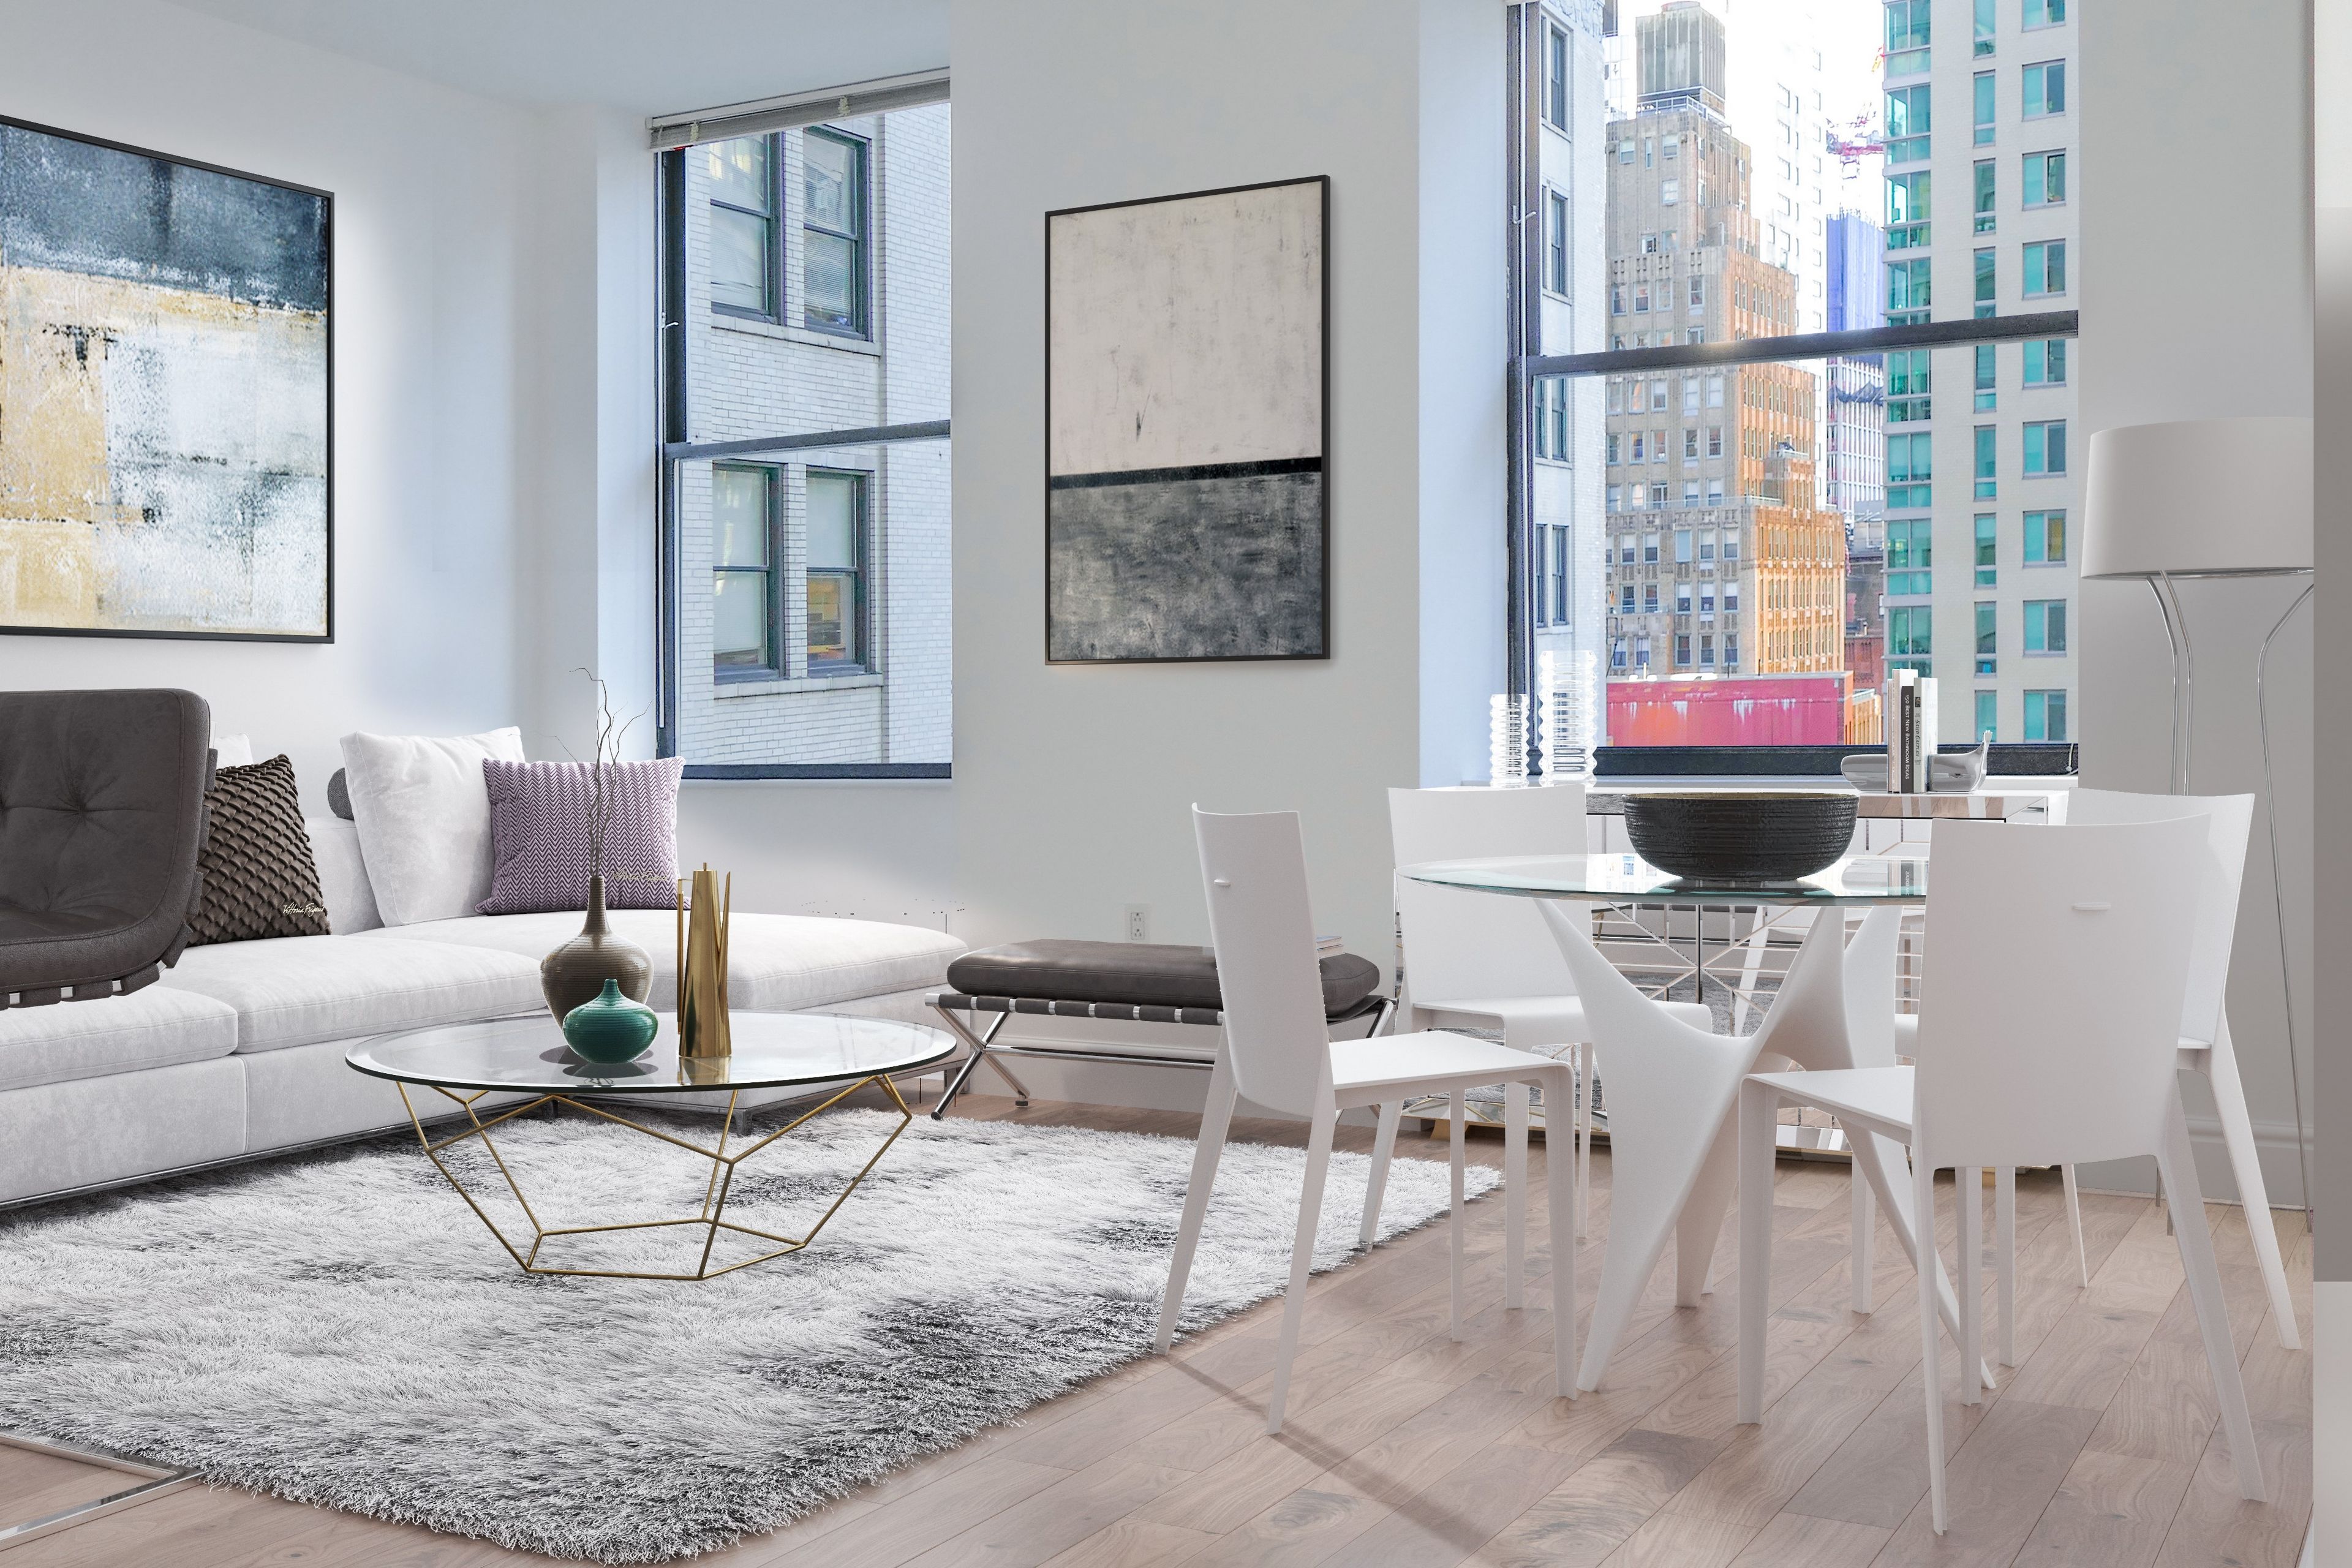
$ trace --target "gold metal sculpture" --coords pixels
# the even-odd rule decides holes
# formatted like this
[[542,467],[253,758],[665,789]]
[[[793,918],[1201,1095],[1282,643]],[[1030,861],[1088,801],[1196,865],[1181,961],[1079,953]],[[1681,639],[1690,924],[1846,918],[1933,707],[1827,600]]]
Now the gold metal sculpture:
[[688,879],[680,878],[677,888],[677,1019],[680,1058],[723,1058],[732,1054],[728,1006],[728,934],[731,907],[731,873],[727,877],[723,894],[718,876],[706,864]]

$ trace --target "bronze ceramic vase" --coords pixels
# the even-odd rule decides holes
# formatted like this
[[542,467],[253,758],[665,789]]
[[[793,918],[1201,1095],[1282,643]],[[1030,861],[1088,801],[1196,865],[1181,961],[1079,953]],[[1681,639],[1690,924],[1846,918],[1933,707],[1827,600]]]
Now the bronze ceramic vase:
[[622,995],[643,1004],[650,993],[653,963],[647,952],[609,930],[603,876],[592,875],[585,920],[581,932],[546,955],[541,963],[542,991],[551,1013],[560,1023],[572,1009],[598,997],[607,979],[615,982]]

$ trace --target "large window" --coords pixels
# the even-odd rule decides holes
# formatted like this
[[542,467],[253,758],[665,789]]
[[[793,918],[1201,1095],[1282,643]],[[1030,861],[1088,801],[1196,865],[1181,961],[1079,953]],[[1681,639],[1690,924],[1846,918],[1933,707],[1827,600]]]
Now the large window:
[[[2067,446],[2074,394],[2074,168],[2080,124],[2067,96],[2075,32],[2055,0],[1892,0],[1883,5],[1667,5],[1667,0],[1619,0],[1591,72],[1580,8],[1543,6],[1525,41],[1524,135],[1543,147],[1510,206],[1528,216],[1513,262],[1532,329],[1522,342],[1512,563],[1513,660],[1573,647],[1587,655],[1606,748],[1814,744],[1825,757],[1879,741],[1885,676],[1907,668],[1939,681],[1940,743],[2072,744],[2076,556],[2065,535],[2080,478]],[[1549,26],[1571,33],[1572,92],[1607,106],[1582,164],[1543,128],[1551,81]],[[1601,252],[1596,282],[1561,298],[1544,194],[1564,194]],[[1568,626],[1555,620],[1549,563],[1563,527],[1588,599]],[[1779,334],[1805,334],[1804,359],[1773,353]],[[1565,405],[1581,416],[1562,437],[1552,411]],[[1559,461],[1563,438],[1583,466]]]
[[661,750],[685,759],[689,776],[944,776],[951,755],[948,404],[950,136],[945,101],[861,113],[854,93],[846,114],[835,98],[811,109],[812,120],[686,145],[666,142],[660,162],[662,495]]

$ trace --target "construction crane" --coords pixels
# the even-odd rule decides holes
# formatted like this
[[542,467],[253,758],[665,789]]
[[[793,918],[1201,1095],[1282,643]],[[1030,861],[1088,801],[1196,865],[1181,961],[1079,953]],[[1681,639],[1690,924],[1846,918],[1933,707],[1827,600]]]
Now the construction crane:
[[1884,155],[1886,145],[1883,132],[1873,124],[1872,117],[1865,114],[1845,122],[1832,122],[1827,141],[1828,151],[1840,160],[1844,179],[1853,179],[1859,176],[1861,160],[1867,156]]

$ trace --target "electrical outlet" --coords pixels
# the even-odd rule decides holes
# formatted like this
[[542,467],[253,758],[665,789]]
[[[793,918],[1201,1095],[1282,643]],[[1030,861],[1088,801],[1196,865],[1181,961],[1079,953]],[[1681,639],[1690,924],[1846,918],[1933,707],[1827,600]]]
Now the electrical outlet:
[[1149,942],[1148,906],[1139,904],[1125,906],[1123,924],[1125,941],[1137,943]]

